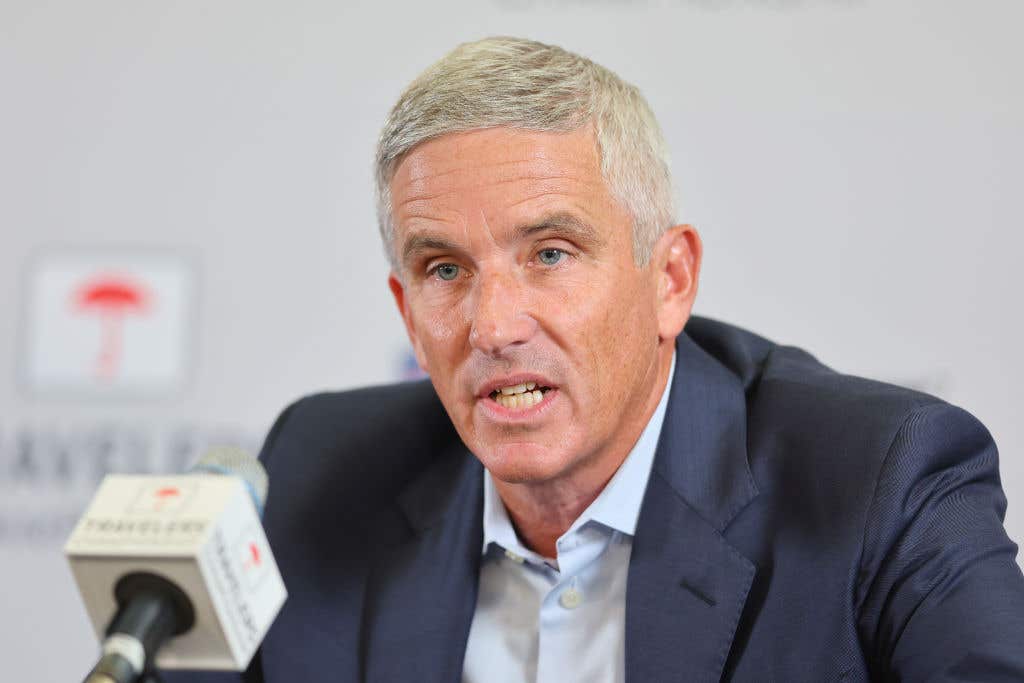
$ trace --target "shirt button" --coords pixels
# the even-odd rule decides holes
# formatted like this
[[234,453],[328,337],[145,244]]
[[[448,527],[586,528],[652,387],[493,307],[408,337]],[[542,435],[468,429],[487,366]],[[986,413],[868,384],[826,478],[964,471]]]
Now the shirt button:
[[582,601],[582,594],[576,589],[571,587],[567,589],[560,595],[559,602],[562,607],[566,609],[573,609],[579,606]]
[[513,552],[509,550],[505,550],[505,554],[508,559],[518,564],[524,563],[524,558]]

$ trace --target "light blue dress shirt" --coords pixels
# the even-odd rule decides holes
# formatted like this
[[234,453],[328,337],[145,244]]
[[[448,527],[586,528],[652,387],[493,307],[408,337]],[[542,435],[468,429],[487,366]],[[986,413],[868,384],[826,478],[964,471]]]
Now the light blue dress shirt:
[[670,374],[659,404],[631,452],[597,498],[556,542],[557,558],[544,558],[524,546],[517,536],[488,471],[484,472],[483,558],[479,578],[479,592],[464,659],[463,683],[622,683],[625,678],[625,605],[628,565],[639,512],[660,435],[675,366],[674,354]]

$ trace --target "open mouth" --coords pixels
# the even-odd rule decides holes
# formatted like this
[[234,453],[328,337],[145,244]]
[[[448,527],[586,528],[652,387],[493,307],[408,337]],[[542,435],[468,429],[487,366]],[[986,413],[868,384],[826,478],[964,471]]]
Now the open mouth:
[[490,398],[505,408],[513,410],[529,408],[541,402],[547,392],[551,390],[551,387],[541,386],[531,382],[519,384],[500,388],[490,393]]

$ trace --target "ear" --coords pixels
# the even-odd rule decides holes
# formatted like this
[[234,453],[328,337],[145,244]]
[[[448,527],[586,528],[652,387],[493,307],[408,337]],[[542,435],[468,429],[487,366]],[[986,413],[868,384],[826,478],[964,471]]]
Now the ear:
[[661,236],[655,246],[650,265],[656,269],[659,340],[671,340],[680,334],[690,315],[697,292],[702,255],[702,242],[695,228],[690,225],[678,225],[672,227]]
[[388,284],[403,320],[407,334],[414,351],[419,367],[429,374],[429,370],[425,361],[425,356],[412,321],[412,316],[404,286],[400,279],[392,270],[388,278]]

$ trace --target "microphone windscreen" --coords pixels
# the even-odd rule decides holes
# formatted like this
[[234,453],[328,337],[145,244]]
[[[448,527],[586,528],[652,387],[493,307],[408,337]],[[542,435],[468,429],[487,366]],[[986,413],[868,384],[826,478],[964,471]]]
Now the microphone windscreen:
[[257,510],[261,516],[266,498],[268,487],[268,476],[260,461],[241,449],[232,447],[217,447],[207,451],[188,472],[218,474],[238,477],[246,484]]

